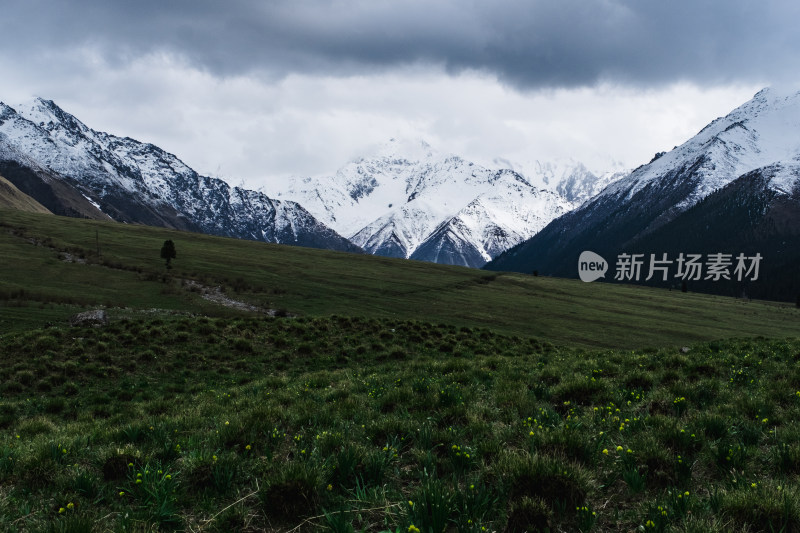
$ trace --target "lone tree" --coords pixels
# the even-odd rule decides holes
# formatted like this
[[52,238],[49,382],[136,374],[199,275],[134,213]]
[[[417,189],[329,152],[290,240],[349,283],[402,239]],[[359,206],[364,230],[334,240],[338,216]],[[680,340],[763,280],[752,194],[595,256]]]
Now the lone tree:
[[166,240],[163,245],[160,252],[160,257],[166,261],[166,268],[171,270],[171,260],[176,258],[176,253],[175,246],[172,240]]

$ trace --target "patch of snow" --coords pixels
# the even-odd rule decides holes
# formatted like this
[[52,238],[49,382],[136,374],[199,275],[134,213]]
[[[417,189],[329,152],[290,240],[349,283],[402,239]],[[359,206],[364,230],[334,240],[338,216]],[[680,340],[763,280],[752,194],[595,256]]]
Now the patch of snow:
[[770,188],[784,195],[791,196],[800,186],[800,162],[790,163],[791,164],[780,165],[770,179],[769,184]]
[[99,204],[89,197],[82,193],[81,193],[84,198],[99,211],[102,212],[102,209],[101,209]]

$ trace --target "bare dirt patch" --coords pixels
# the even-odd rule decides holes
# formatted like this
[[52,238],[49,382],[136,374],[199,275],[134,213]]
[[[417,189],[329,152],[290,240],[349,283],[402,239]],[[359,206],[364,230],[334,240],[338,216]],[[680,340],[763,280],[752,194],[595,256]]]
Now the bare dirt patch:
[[244,311],[257,312],[265,312],[268,314],[274,314],[274,310],[266,310],[260,307],[240,301],[232,299],[223,292],[221,287],[209,287],[193,280],[184,280],[184,286],[190,290],[199,293],[201,297],[216,304],[235,309]]

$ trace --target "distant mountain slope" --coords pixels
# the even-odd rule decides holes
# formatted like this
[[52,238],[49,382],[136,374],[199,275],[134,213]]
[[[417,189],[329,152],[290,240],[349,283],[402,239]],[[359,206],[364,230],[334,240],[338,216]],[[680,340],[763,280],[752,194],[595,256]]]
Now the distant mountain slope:
[[14,209],[28,212],[39,213],[52,213],[50,211],[28,195],[22,192],[10,182],[0,175],[0,208]]
[[[666,154],[658,154],[650,163],[635,170],[628,176],[612,184],[579,208],[555,220],[531,239],[507,251],[486,267],[493,270],[538,271],[544,274],[577,277],[577,258],[583,250],[593,250],[609,260],[635,247],[653,248],[648,244],[658,230],[664,226],[664,237],[672,231],[678,240],[687,235],[665,227],[703,199],[749,173],[756,171],[763,176],[773,176],[772,169],[780,169],[779,178],[770,177],[760,194],[774,190],[776,203],[763,208],[768,212],[775,209],[794,224],[800,224],[800,219],[793,219],[792,210],[784,211],[778,208],[786,190],[792,191],[795,186],[797,159],[800,154],[800,93],[786,95],[771,89],[766,89],[725,117],[715,120],[690,140]],[[728,198],[714,202],[715,217],[741,218],[748,214],[737,209]],[[712,250],[726,231],[722,228],[715,234],[698,225],[694,229],[704,249]],[[698,224],[698,211],[691,218]],[[712,203],[697,208],[706,211]]]
[[72,216],[109,217],[116,221],[160,226],[247,239],[360,252],[357,247],[320,222],[296,203],[271,199],[261,193],[230,186],[221,180],[199,175],[176,157],[153,145],[92,130],[50,101],[38,99],[16,110],[0,102],[0,171],[19,188],[55,212]]
[[0,134],[0,171],[15,187],[41,204],[51,212],[58,215],[101,220],[112,220],[109,216],[104,213],[93,203],[82,194],[69,178],[62,176],[51,170],[43,168],[37,163],[24,155],[2,146],[2,134]]
[[[702,200],[650,234],[631,243],[629,252],[660,257],[665,253],[674,260],[682,253],[695,253],[706,257],[710,254],[724,253],[729,255],[728,279],[707,280],[705,275],[686,281],[690,289],[733,296],[794,301],[800,296],[800,169],[800,161],[766,166],[747,173]],[[757,278],[753,281],[757,271],[736,273],[737,258],[741,253],[747,259],[743,264],[748,269],[753,265],[751,258],[759,256]],[[677,285],[681,281],[674,278],[663,284],[656,276],[653,285]]]
[[511,161],[504,159],[495,159],[495,164],[502,168],[508,168],[522,175],[534,186],[555,192],[575,207],[580,205],[600,192],[608,185],[628,175],[631,170],[616,170],[597,175],[588,170],[582,163],[571,159],[558,159],[551,161],[542,161],[538,160],[523,162]]
[[500,171],[494,177],[494,189],[478,196],[457,213],[440,224],[412,253],[411,258],[447,264],[460,264],[478,268],[515,244],[524,240],[541,229],[555,216],[566,211],[570,206],[562,198],[547,191],[531,187],[520,175],[512,171]]
[[[296,178],[273,188],[269,193],[280,198],[290,198],[304,205],[316,216],[370,253],[476,267],[482,265],[510,246],[533,235],[554,218],[572,209],[575,205],[553,190],[545,188],[540,178],[535,186],[526,176],[509,169],[489,169],[455,155],[439,153],[425,141],[392,140],[378,148],[371,156],[355,159],[337,171],[335,175],[312,178]],[[576,195],[579,188],[585,194],[598,179],[579,164],[561,170],[563,179],[570,179]],[[553,180],[553,189],[563,182]],[[577,183],[586,180],[583,190]]]

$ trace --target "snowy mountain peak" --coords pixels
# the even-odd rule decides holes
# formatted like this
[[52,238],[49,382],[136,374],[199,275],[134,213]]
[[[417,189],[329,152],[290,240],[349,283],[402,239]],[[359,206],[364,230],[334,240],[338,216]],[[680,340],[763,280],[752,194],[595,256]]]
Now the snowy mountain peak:
[[751,106],[756,103],[774,106],[782,101],[786,102],[800,98],[800,92],[796,87],[778,86],[770,86],[764,88],[756,93],[750,101],[739,107],[741,108]]
[[[487,168],[456,155],[438,151],[424,140],[395,138],[376,147],[369,155],[349,162],[333,175],[310,178],[296,178],[271,191],[273,195],[297,201],[320,219],[370,253],[473,266],[480,266],[506,248],[530,236],[555,217],[570,209],[573,205],[557,192],[531,183],[521,173],[509,168]],[[571,176],[565,171],[563,175],[580,181],[584,176]]]
[[571,158],[560,158],[552,160],[511,161],[506,159],[495,159],[494,163],[503,165],[522,175],[531,185],[557,193],[575,206],[579,205],[594,196],[611,183],[628,174],[628,170],[620,170],[613,172],[607,172],[599,176],[592,172],[582,163]]
[[0,109],[0,126],[0,153],[25,154],[37,167],[69,180],[79,196],[110,217],[124,221],[166,226],[275,242],[310,243],[315,246],[354,250],[360,247],[371,253],[478,267],[520,241],[529,238],[549,222],[593,194],[604,181],[577,162],[535,164],[530,172],[507,166],[482,166],[453,153],[440,152],[423,139],[394,138],[375,146],[363,157],[353,159],[330,176],[298,177],[271,186],[267,194],[231,186],[221,180],[199,175],[175,156],[155,146],[93,130],[49,100],[37,98],[18,107],[18,112],[7,106]]
[[75,216],[83,214],[74,210],[75,202],[94,206],[98,213],[119,221],[161,226],[248,239],[353,251],[358,249],[295,203],[276,201],[260,193],[231,187],[224,181],[199,175],[176,157],[155,146],[93,130],[49,100],[38,98],[19,107],[20,113],[5,105],[0,111],[0,167],[27,168],[27,172],[14,172],[22,186],[42,191],[55,206],[54,212]]
[[[490,268],[509,270],[539,268],[550,274],[574,275],[574,259],[588,248],[604,256],[631,249],[668,251],[665,242],[681,245],[691,233],[709,250],[720,251],[720,241],[733,237],[738,250],[748,239],[764,251],[778,243],[778,248],[773,248],[775,262],[790,257],[787,235],[797,235],[797,220],[800,215],[797,198],[800,193],[800,92],[766,89],[725,116],[715,120],[686,142],[633,171],[578,208],[550,224],[530,240],[500,257]],[[782,235],[769,242],[759,240],[776,233]],[[795,262],[788,271],[796,281]]]
[[602,192],[608,195],[624,195],[629,199],[649,185],[668,176],[685,176],[681,169],[692,167],[692,192],[677,206],[679,210],[685,209],[745,173],[758,168],[794,158],[800,150],[800,138],[795,134],[800,128],[800,92],[767,88],[759,92],[749,101],[740,106],[724,117],[718,118],[705,127],[695,136],[671,151],[632,172],[630,176],[617,182]]
[[56,128],[61,128],[75,132],[85,133],[89,131],[89,128],[76,118],[62,109],[51,100],[36,97],[32,100],[21,104],[17,106],[17,110],[20,115],[37,125],[51,131]]

